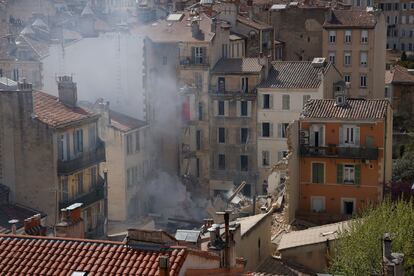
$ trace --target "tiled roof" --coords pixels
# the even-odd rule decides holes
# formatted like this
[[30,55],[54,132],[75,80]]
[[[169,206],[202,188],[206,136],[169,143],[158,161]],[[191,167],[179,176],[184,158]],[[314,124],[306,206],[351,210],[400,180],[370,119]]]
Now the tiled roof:
[[323,74],[327,71],[331,64],[332,63],[328,63],[324,66],[320,67],[314,67],[311,61],[275,61],[277,62],[272,62],[272,66],[269,73],[268,78],[261,83],[258,87],[265,88],[317,88],[321,85],[321,80],[319,79],[318,74],[323,73]]
[[220,59],[216,64],[213,69],[213,73],[259,73],[261,70],[263,66],[259,64],[259,62],[258,58],[228,58],[226,59]]
[[178,275],[188,253],[187,249],[181,247],[173,248],[164,248],[156,250],[146,250],[128,246],[122,242],[116,242],[92,240],[64,238],[42,237],[25,236],[15,235],[0,235],[0,275],[5,275],[11,273],[18,275],[70,275],[75,271],[82,272],[86,272],[90,275],[158,275],[158,260],[161,255],[168,255],[169,259],[170,275]]
[[254,276],[305,276],[314,275],[314,273],[306,270],[305,268],[285,262],[272,256],[270,256],[261,263],[255,270],[251,275]]
[[111,126],[123,132],[127,132],[131,130],[140,128],[146,125],[146,122],[138,119],[133,118],[124,114],[111,110],[110,110],[109,114],[111,121]]
[[364,119],[384,119],[390,104],[388,100],[382,99],[347,99],[345,105],[341,106],[336,105],[336,99],[310,99],[305,105],[301,117],[304,118],[336,119],[349,119],[353,120]]
[[326,20],[323,26],[326,28],[342,28],[346,27],[361,28],[375,28],[376,22],[375,15],[365,10],[333,10],[332,15],[330,19]]
[[[172,42],[209,42],[214,36],[216,34],[211,32],[211,24],[212,20],[205,14],[200,14],[197,18],[202,35],[196,38],[192,36],[191,23],[191,17],[189,12],[185,12],[183,18],[178,21],[174,21],[160,20],[151,24],[145,25],[137,25],[133,28],[132,32],[142,35],[147,35],[152,41],[165,43]],[[217,31],[220,31],[219,24],[221,23],[217,22]]]
[[388,84],[392,84],[390,83],[397,84],[414,84],[414,75],[413,75],[409,73],[407,68],[398,65],[391,69],[392,70],[387,70],[385,76],[385,83]]
[[260,30],[272,29],[272,26],[260,21],[251,19],[250,18],[238,15],[237,18],[237,22],[246,25],[255,29]]
[[47,56],[49,53],[49,46],[48,42],[40,40],[34,39],[24,35],[22,35],[18,37],[23,41],[28,45],[29,45],[39,58],[43,58]]
[[337,234],[348,227],[348,222],[344,222],[334,223],[321,226],[313,227],[303,230],[290,232],[283,235],[279,244],[278,249],[279,251],[291,248],[308,245],[320,243],[325,242],[328,240],[333,240],[337,238]]
[[58,98],[40,91],[33,91],[33,104],[34,112],[38,119],[42,122],[52,127],[57,127],[64,126],[68,124],[77,122],[94,117],[98,118],[98,115],[89,112],[84,109],[79,107],[71,108],[60,102]]

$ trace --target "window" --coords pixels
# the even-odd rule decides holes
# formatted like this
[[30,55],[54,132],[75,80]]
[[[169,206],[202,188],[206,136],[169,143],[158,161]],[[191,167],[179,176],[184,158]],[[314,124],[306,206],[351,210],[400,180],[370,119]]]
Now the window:
[[137,166],[133,166],[135,167],[128,168],[127,171],[127,185],[128,187],[132,187],[132,186],[137,184],[138,180],[138,170]]
[[205,47],[192,47],[193,55],[193,59],[195,64],[202,64],[206,63],[205,57],[206,49]]
[[311,198],[311,208],[312,212],[321,212],[325,211],[325,197],[314,196],[312,197]]
[[360,65],[365,66],[367,65],[367,52],[360,52]]
[[248,156],[246,155],[240,155],[240,162],[241,168],[240,166],[241,171],[248,171]]
[[322,163],[312,163],[312,183],[324,183],[324,164]]
[[359,184],[360,182],[360,165],[339,164],[337,164],[337,183],[350,184]]
[[225,155],[223,154],[219,154],[218,157],[218,169],[221,170],[225,170]]
[[96,186],[97,182],[97,167],[91,167],[90,170],[91,181],[91,185],[92,187]]
[[13,69],[13,80],[15,81],[19,81],[19,69]]
[[278,125],[278,137],[281,138],[287,138],[287,130],[289,123],[281,123],[279,124]]
[[64,161],[69,159],[69,138],[67,134],[66,133],[62,133],[64,134],[59,135],[58,142],[58,159]]
[[350,83],[351,81],[351,76],[349,75],[344,75],[344,80],[346,83]]
[[126,145],[127,155],[129,155],[133,153],[133,137],[131,133],[126,135]]
[[405,44],[403,43],[401,43],[401,51],[405,51]]
[[241,89],[242,93],[248,93],[248,77],[242,77],[241,80]]
[[365,75],[360,75],[360,87],[362,88],[366,88],[367,86],[367,76]]
[[74,148],[75,154],[77,154],[83,152],[83,130],[81,129],[76,129],[74,133]]
[[360,137],[360,131],[359,127],[347,125],[346,125],[342,127],[342,131],[340,131],[340,144],[345,145],[359,145]]
[[306,104],[309,99],[310,101],[311,96],[309,95],[303,95],[303,106],[305,106],[305,104]]
[[222,57],[225,58],[227,57],[228,47],[228,45],[226,44],[222,44]]
[[361,0],[355,0],[355,4],[357,7],[361,6]]
[[349,52],[345,52],[344,55],[344,65],[346,66],[350,66],[351,64],[351,53]]
[[218,128],[218,143],[225,143],[225,128]]
[[3,77],[3,71],[0,67],[0,77]]
[[407,10],[407,3],[402,3],[402,10]]
[[336,60],[335,56],[336,56],[335,52],[329,52],[329,61],[333,64],[335,64],[335,60]]
[[197,130],[196,133],[196,149],[199,150],[201,149],[201,130]]
[[402,15],[404,16],[401,16],[401,24],[406,24],[406,16]]
[[351,41],[352,37],[352,31],[350,30],[346,30],[345,33],[345,43],[349,44],[350,42],[351,44],[352,39]]
[[201,121],[203,120],[203,106],[201,102],[198,104],[198,120]]
[[413,51],[413,44],[411,43],[408,44],[408,49],[409,51]]
[[140,150],[140,133],[141,132],[137,131],[135,133],[135,152],[139,152]]
[[366,30],[362,30],[361,33],[361,43],[364,44],[368,43],[368,31]]
[[260,136],[265,137],[272,137],[272,124],[267,122],[263,122],[265,123],[262,123],[261,133],[262,135]]
[[240,116],[248,116],[248,102],[246,101],[241,101],[240,104],[241,107],[240,112]]
[[329,43],[333,44],[336,43],[336,31],[329,31]]
[[353,215],[355,211],[356,204],[356,200],[353,198],[341,198],[342,205],[341,208],[342,214],[349,215]]
[[194,84],[196,88],[201,89],[202,89],[203,81],[203,77],[202,73],[198,72],[194,72]]
[[282,95],[282,110],[289,110],[290,108],[290,95]]
[[96,126],[97,125],[93,124],[89,127],[88,131],[89,133],[89,147],[90,149],[94,149],[96,146],[97,139],[96,136],[97,136],[96,131]]
[[223,77],[219,77],[217,81],[218,85],[217,90],[218,88],[217,93],[224,93],[225,91],[225,78]]
[[262,151],[262,166],[264,166],[265,167],[270,165],[270,155],[269,151]]
[[272,102],[272,98],[270,94],[264,94],[263,97],[263,101],[262,108],[265,109],[270,109],[271,107]]
[[248,132],[248,128],[241,128],[240,131],[240,143],[243,144],[247,144],[248,142],[248,138],[249,134]]
[[66,176],[62,176],[61,179],[61,200],[65,202],[69,200],[68,182],[68,177]]
[[224,101],[218,101],[218,115],[220,116],[224,116],[225,114],[225,106]]
[[83,186],[83,173],[81,172],[76,175],[77,183],[77,192],[78,194],[82,194],[84,193]]
[[399,3],[395,3],[394,6],[394,10],[398,11],[399,9]]

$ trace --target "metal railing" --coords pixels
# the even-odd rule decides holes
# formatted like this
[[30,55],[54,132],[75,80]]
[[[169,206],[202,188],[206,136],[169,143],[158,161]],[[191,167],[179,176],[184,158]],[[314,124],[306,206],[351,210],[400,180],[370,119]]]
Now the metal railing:
[[98,179],[97,184],[91,187],[89,191],[89,192],[83,194],[73,199],[69,200],[61,200],[59,203],[59,209],[65,208],[75,203],[83,203],[83,207],[85,207],[92,204],[93,203],[104,199],[104,180],[102,177],[98,177]]
[[343,147],[335,145],[330,145],[326,147],[314,147],[306,145],[300,145],[300,152],[301,156],[316,157],[328,157],[343,158],[356,159],[377,160],[378,158],[378,148],[358,147]]
[[187,66],[193,66],[208,67],[209,65],[208,60],[209,60],[207,56],[203,56],[202,60],[196,58],[188,57],[180,57],[180,66],[186,67]]
[[87,152],[83,152],[80,156],[70,160],[58,160],[58,175],[66,175],[71,174],[82,169],[98,163],[106,161],[105,152],[105,146],[104,141],[98,140],[95,148]]

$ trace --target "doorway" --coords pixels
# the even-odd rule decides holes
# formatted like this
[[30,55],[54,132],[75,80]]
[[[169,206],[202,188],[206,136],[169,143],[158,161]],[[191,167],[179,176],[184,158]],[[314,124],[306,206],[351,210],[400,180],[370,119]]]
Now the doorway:
[[347,215],[353,215],[355,212],[355,199],[342,199],[342,214]]

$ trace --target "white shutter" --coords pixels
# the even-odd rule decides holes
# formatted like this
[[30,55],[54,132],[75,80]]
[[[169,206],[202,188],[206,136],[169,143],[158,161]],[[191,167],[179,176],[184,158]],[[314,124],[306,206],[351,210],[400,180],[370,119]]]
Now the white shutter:
[[342,145],[344,144],[344,132],[343,134],[344,129],[343,127],[339,127],[339,144]]
[[224,101],[224,105],[225,113],[224,111],[225,116],[229,116],[229,101]]
[[282,124],[278,123],[280,124],[277,124],[278,127],[278,131],[276,132],[278,132],[277,136],[278,138],[282,138]]
[[250,117],[251,117],[252,105],[252,101],[247,101],[247,116]]
[[360,143],[360,129],[359,127],[355,127],[354,129],[355,141],[355,145],[359,145]]
[[269,137],[273,137],[273,123],[269,123]]
[[218,116],[218,102],[219,101],[215,100],[213,101],[214,115],[214,116]]
[[269,108],[272,109],[273,109],[273,96],[271,93],[269,96]]
[[236,116],[239,117],[241,116],[241,101],[236,101]]

